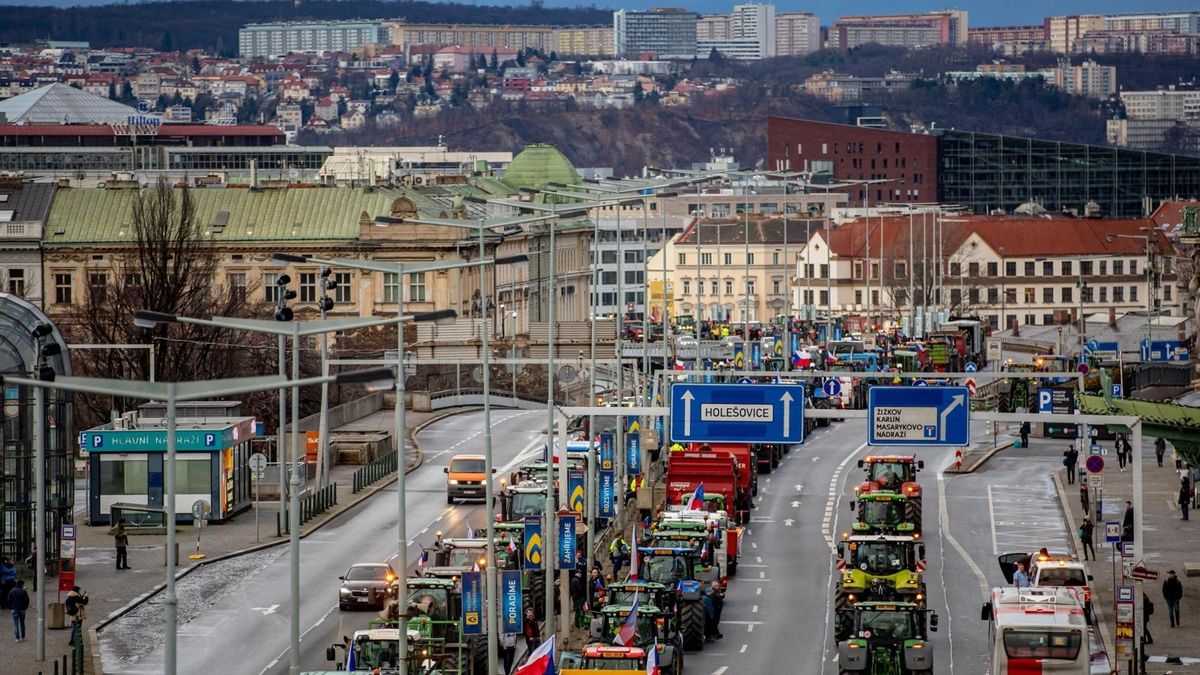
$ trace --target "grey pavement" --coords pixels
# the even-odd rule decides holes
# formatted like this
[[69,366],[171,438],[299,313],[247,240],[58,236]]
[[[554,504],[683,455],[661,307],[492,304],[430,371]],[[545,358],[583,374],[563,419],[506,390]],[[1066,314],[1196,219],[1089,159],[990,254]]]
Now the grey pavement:
[[[1200,673],[1200,642],[1196,637],[1200,622],[1200,577],[1186,578],[1183,567],[1185,563],[1200,563],[1200,518],[1193,510],[1188,521],[1182,521],[1177,501],[1179,482],[1169,444],[1163,467],[1158,468],[1153,449],[1153,438],[1146,437],[1142,454],[1144,502],[1143,507],[1145,567],[1161,572],[1160,581],[1141,583],[1142,589],[1155,605],[1155,612],[1150,621],[1150,631],[1155,641],[1145,649],[1149,659],[1146,672],[1152,675],[1167,673]],[[1105,644],[1113,645],[1113,621],[1114,573],[1111,546],[1104,544],[1103,522],[1097,522],[1095,547],[1100,560],[1087,564],[1094,579],[1093,589],[1097,612],[1106,631]],[[1124,510],[1124,501],[1133,497],[1133,465],[1123,472],[1119,470],[1112,441],[1100,443],[1107,451],[1105,467],[1101,474],[1103,491],[1102,514],[1105,521],[1121,521]],[[1174,628],[1169,626],[1165,601],[1162,596],[1161,585],[1168,569],[1175,569],[1179,574],[1185,594],[1181,604],[1182,627]],[[1078,485],[1067,484],[1064,468],[1060,466],[1055,469],[1055,482],[1068,509],[1072,540],[1082,516]],[[1118,552],[1117,576],[1121,572]],[[1096,505],[1091,504],[1094,520]]]
[[[107,526],[82,526],[78,528],[77,584],[89,593],[88,628],[94,631],[112,617],[128,610],[132,604],[148,599],[141,611],[154,609],[161,618],[161,593],[156,593],[165,583],[165,535],[131,535],[128,553],[130,570],[118,571],[115,567],[115,551]],[[205,559],[192,560],[188,557],[197,552],[196,529],[190,526],[180,526],[177,531],[180,562],[177,576],[201,574],[215,559],[259,546],[269,547],[287,541],[287,536],[276,536],[277,500],[263,500],[258,506],[259,525],[255,524],[255,511],[253,507],[225,523],[209,525],[200,533],[199,550]],[[46,630],[47,661],[40,664],[34,659],[35,649],[36,606],[31,606],[26,620],[28,640],[6,646],[4,651],[5,673],[53,673],[53,660],[69,652],[67,630]],[[336,466],[331,471],[331,480],[338,485],[338,505],[302,526],[302,533],[310,532],[388,483],[387,477],[356,496],[352,491],[352,475],[360,466]],[[426,413],[408,412],[407,419],[410,429],[443,416],[446,412]],[[110,637],[124,638],[102,629],[88,641],[89,653],[94,654],[99,644]],[[58,602],[57,579],[50,578],[46,596],[49,602]],[[285,547],[275,546],[253,557],[280,555]],[[180,623],[187,622],[189,609],[181,596]],[[407,445],[411,464],[416,455],[416,449],[411,442]],[[2,640],[12,641],[11,633],[0,633]],[[210,594],[203,591],[198,599],[207,599]],[[32,581],[26,581],[32,598]],[[78,522],[82,523],[84,513],[78,513]]]

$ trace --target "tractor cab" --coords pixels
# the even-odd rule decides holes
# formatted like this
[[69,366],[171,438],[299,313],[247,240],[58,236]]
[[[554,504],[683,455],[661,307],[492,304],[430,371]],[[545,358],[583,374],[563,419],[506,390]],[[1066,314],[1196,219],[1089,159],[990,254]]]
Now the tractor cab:
[[518,483],[505,486],[499,494],[501,519],[505,522],[509,523],[522,521],[527,516],[541,516],[544,512],[546,501],[546,483],[533,480],[523,480]]
[[560,666],[562,675],[581,675],[594,672],[604,672],[613,675],[645,675],[646,651],[638,647],[626,647],[595,644],[585,646],[581,652],[574,653],[568,652],[564,653]]
[[682,639],[677,630],[676,618],[671,612],[639,599],[634,633],[630,647],[608,647],[615,644],[617,637],[633,609],[631,597],[629,604],[610,604],[594,615],[590,625],[589,638],[597,642],[584,649],[585,663],[588,658],[588,650],[596,649],[595,656],[596,660],[612,661],[624,658],[628,662],[633,660],[633,656],[623,656],[615,650],[637,648],[641,655],[644,674],[645,651],[657,647],[657,661],[662,675],[681,675],[683,667],[683,650]]
[[852,531],[863,534],[872,533],[882,533],[919,534],[921,530],[920,521],[914,519],[911,500],[902,495],[889,492],[875,491],[859,495],[858,500],[849,502],[851,510],[856,512],[856,520],[851,527]]
[[847,623],[855,603],[865,600],[886,601],[902,601],[924,608],[927,594],[923,577],[926,569],[924,544],[912,536],[856,535],[845,533],[838,543],[838,559],[836,565],[839,576],[835,586],[835,618],[843,626]]
[[911,456],[882,456],[872,455],[858,461],[858,467],[865,469],[866,480],[856,488],[856,492],[863,493],[879,490],[897,492],[911,498],[920,496],[920,487],[916,477],[919,471],[924,468],[924,462]]
[[674,589],[658,582],[640,581],[613,582],[608,584],[605,590],[605,605],[628,606],[632,604],[635,595],[660,608],[670,609],[674,603]]
[[864,602],[854,606],[847,636],[839,637],[838,650],[839,669],[848,673],[930,673],[933,669],[933,652],[928,633],[937,630],[938,620],[936,614],[909,603],[886,603]]

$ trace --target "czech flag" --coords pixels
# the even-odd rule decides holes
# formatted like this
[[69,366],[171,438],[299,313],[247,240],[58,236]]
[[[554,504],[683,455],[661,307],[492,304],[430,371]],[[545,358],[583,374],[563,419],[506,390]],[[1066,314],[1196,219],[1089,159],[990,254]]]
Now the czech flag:
[[635,595],[630,612],[620,627],[614,640],[615,645],[626,647],[633,645],[636,636],[636,632],[640,602],[639,599],[639,591],[635,589]]
[[704,486],[702,481],[684,504],[684,510],[703,510],[704,504]]
[[423,547],[421,553],[418,559],[417,567],[420,568],[424,567],[426,565],[428,558],[428,550]]
[[658,646],[656,638],[653,647],[647,654],[646,667],[646,675],[660,675],[660,670],[658,666]]
[[557,671],[555,663],[555,637],[552,633],[549,638],[530,654],[525,663],[516,670],[515,675],[556,675]]

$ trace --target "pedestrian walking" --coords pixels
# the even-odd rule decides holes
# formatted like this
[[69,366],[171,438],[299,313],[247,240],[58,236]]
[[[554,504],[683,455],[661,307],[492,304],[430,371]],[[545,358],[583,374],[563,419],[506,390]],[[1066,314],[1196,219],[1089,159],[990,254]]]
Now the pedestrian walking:
[[1122,527],[1121,542],[1129,541],[1130,542],[1134,541],[1134,509],[1130,500],[1125,500],[1125,510],[1122,523]]
[[1119,466],[1121,472],[1125,472],[1126,465],[1129,460],[1128,453],[1128,445],[1123,435],[1118,435],[1116,442],[1116,449]]
[[1167,579],[1163,582],[1162,591],[1163,596],[1167,604],[1170,627],[1176,627],[1181,624],[1180,617],[1180,602],[1183,596],[1183,590],[1182,585],[1177,576],[1175,570],[1169,570]]
[[12,613],[15,641],[20,642],[25,640],[25,621],[26,613],[30,604],[30,598],[24,587],[24,580],[18,580],[6,596],[6,604],[10,609]]
[[1077,465],[1079,453],[1073,446],[1069,446],[1064,450],[1063,457],[1063,464],[1066,468],[1068,484],[1074,484],[1077,471]]
[[1088,553],[1090,550],[1090,560],[1096,560],[1096,555],[1094,547],[1094,524],[1090,517],[1085,515],[1079,528],[1079,537],[1085,560],[1089,560]]
[[1182,520],[1187,521],[1189,518],[1189,507],[1193,496],[1190,481],[1186,477],[1181,480],[1179,494],[1177,500],[1182,512]]
[[507,675],[511,672],[515,659],[516,643],[516,634],[512,633],[501,633],[498,640],[498,645],[500,652],[502,674]]
[[1028,576],[1025,570],[1025,564],[1018,562],[1016,565],[1016,569],[1013,575],[1013,584],[1016,589],[1027,588],[1031,585],[1030,584]]
[[16,586],[17,576],[16,569],[12,562],[7,558],[0,558],[0,609],[9,609],[8,596],[11,590]]
[[711,642],[716,639],[715,614],[715,608],[712,596],[706,592],[701,595],[701,600],[704,610],[705,617],[704,638],[704,642]]
[[1177,448],[1173,448],[1173,456],[1176,470],[1179,471],[1185,470],[1184,469],[1182,458]]
[[1031,426],[1029,422],[1025,420],[1020,427],[1020,439],[1022,448],[1029,448],[1029,437]]
[[1080,500],[1083,513],[1086,515],[1089,511],[1090,504],[1089,499],[1089,487],[1087,478],[1082,478],[1080,482]]
[[86,592],[82,591],[79,586],[74,586],[65,601],[65,611],[67,615],[72,617],[71,635],[69,645],[74,646],[78,640],[82,640],[82,627],[83,623],[86,618],[86,606],[89,601]]
[[533,608],[526,608],[524,616],[523,632],[528,652],[532,653],[542,642],[541,629],[537,621]]
[[1162,467],[1165,453],[1166,444],[1163,438],[1160,437],[1155,440],[1155,454],[1158,467]]
[[570,589],[575,627],[581,629],[586,627],[585,618],[585,609],[588,605],[587,588],[587,582],[581,569],[576,569],[572,574],[570,581]]
[[119,519],[117,524],[109,530],[109,535],[113,537],[116,550],[116,570],[126,570],[131,569],[128,563],[128,556],[127,552],[128,542],[128,535],[125,528],[126,522],[124,519]]
[[1144,592],[1143,594],[1143,634],[1144,638],[1143,643],[1148,645],[1154,642],[1152,635],[1149,629],[1149,621],[1154,612],[1154,604]]
[[719,631],[725,596],[724,588],[723,590],[718,581],[713,581],[708,591],[712,599],[713,607],[713,634],[716,639],[721,639],[724,635]]

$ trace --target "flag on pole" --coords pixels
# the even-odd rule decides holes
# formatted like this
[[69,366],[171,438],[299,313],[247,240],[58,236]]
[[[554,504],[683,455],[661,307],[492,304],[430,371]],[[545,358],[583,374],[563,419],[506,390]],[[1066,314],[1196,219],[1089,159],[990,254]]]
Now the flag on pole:
[[468,521],[467,525],[466,538],[469,539],[475,539],[474,531]]
[[657,639],[655,639],[653,647],[647,654],[646,667],[646,675],[660,675],[660,670],[658,666],[658,648]]
[[638,559],[639,555],[638,550],[638,543],[635,524],[633,528],[631,551],[630,566],[629,581],[638,581],[638,573],[639,563]]
[[694,492],[688,498],[684,505],[684,510],[703,510],[704,504],[704,486],[703,482],[700,482]]
[[418,568],[422,568],[426,565],[428,557],[428,550],[422,547],[421,553],[418,559],[418,563],[417,564]]
[[620,627],[614,640],[615,645],[627,647],[633,645],[636,635],[640,600],[639,599],[639,591],[635,589],[635,595],[630,612]]
[[555,663],[555,637],[552,633],[549,638],[530,654],[525,663],[517,669],[515,675],[556,675],[557,671]]

